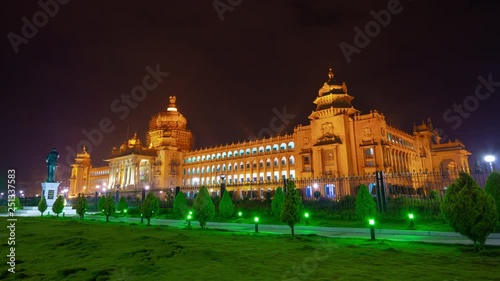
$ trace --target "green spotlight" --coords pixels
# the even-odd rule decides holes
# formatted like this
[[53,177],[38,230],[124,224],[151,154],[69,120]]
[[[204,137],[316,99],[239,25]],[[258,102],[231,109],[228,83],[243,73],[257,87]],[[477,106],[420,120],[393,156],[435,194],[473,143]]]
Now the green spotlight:
[[374,219],[369,219],[369,224],[371,225],[375,225],[375,223]]
[[242,216],[242,212],[240,210],[238,213],[239,218],[240,217]]
[[371,240],[375,240],[375,220],[373,219],[369,219],[370,231]]
[[259,220],[259,218],[257,217],[255,217],[254,220],[257,224]]
[[410,220],[409,230],[410,229],[415,229],[414,217],[413,213],[410,213],[408,216]]
[[254,218],[255,224],[255,233],[258,233],[258,226],[259,218],[257,217]]
[[309,225],[309,214],[307,211],[304,215],[306,222],[306,226]]

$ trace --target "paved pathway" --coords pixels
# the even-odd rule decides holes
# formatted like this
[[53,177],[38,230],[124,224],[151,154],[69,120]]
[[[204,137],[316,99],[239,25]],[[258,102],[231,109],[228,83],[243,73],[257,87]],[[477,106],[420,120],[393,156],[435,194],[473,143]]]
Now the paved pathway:
[[[416,241],[432,243],[461,244],[473,244],[469,239],[457,233],[449,232],[430,231],[406,230],[376,229],[376,238],[381,239],[386,239],[396,241]],[[369,228],[351,228],[329,227],[305,226],[295,226],[295,234],[314,234],[327,237],[346,237],[365,238],[370,239],[370,232]],[[207,222],[207,228],[229,230],[243,232],[255,232],[255,224],[238,223]],[[259,224],[258,228],[260,233],[285,234],[291,234],[290,226],[284,225],[275,225]],[[152,219],[151,223],[154,225],[166,225],[184,229],[188,223],[184,220]],[[485,244],[489,245],[500,246],[500,233],[491,233]],[[141,218],[119,218],[120,221],[132,222],[139,223]],[[196,220],[191,222],[192,227],[199,227],[199,224]]]

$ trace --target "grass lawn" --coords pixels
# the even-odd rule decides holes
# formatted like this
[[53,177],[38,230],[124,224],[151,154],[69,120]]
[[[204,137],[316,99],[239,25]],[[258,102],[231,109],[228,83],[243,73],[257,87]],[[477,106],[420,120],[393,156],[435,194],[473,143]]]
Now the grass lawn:
[[[473,253],[471,246],[447,245],[433,245],[420,243],[396,242],[378,240],[373,242],[365,239],[336,239],[313,236],[299,236],[238,233],[212,230],[188,229],[176,229],[164,226],[153,226],[85,220],[81,221],[71,218],[28,218],[20,217],[16,224],[16,274],[8,273],[5,261],[0,276],[0,280],[235,280],[437,280],[500,280],[500,247],[489,247],[479,253]],[[4,261],[7,249],[7,231],[2,231],[0,236]]]

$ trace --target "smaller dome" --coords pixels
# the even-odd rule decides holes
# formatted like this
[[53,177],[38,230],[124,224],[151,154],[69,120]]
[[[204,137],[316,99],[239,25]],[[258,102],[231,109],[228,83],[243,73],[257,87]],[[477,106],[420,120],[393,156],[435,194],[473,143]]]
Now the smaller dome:
[[187,125],[187,119],[177,110],[175,102],[176,102],[176,96],[169,96],[169,105],[166,112],[159,113],[156,119],[156,125],[158,128],[171,129],[179,129],[184,130]]

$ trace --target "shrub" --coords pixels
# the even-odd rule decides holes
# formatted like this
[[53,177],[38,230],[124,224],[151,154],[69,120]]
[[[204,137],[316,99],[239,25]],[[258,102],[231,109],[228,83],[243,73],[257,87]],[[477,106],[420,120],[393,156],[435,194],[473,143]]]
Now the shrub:
[[38,209],[41,213],[41,216],[43,216],[43,214],[47,209],[48,208],[46,200],[44,196],[42,196],[42,198],[38,205]]
[[23,209],[23,205],[22,207],[19,197],[15,197],[15,208],[18,209]]
[[120,199],[120,200],[117,207],[117,211],[122,212],[120,213],[127,212],[128,208],[128,204],[124,196],[123,195]]
[[52,207],[52,211],[56,214],[56,218],[63,210],[64,208],[64,200],[65,200],[63,196],[61,195],[59,195],[55,201]]
[[99,212],[103,212],[103,207],[106,200],[105,196],[101,196],[97,204],[97,209]]
[[230,194],[226,191],[225,191],[219,205],[219,212],[221,217],[225,218],[229,218],[233,215],[234,209],[234,205],[231,199],[231,198]]
[[141,206],[141,211],[143,218],[146,218],[148,223],[147,224],[149,227],[151,218],[157,216],[159,212],[159,204],[158,199],[154,194],[153,192],[149,192]]
[[87,211],[88,207],[87,201],[85,196],[83,194],[81,195],[79,194],[75,205],[76,213],[79,215],[80,219],[84,219],[85,212]]
[[184,217],[186,216],[188,211],[188,207],[187,200],[185,194],[181,191],[180,190],[175,198],[173,205],[173,209],[174,213],[177,217]]
[[115,206],[115,201],[114,197],[110,194],[108,192],[108,194],[105,198],[104,202],[102,206],[102,212],[106,217],[106,222],[110,221],[109,220],[109,216],[114,214],[116,209]]
[[280,187],[279,186],[276,190],[274,197],[272,201],[272,211],[275,216],[278,217],[281,215],[282,210],[284,202],[285,196],[284,198],[283,189]]
[[492,196],[495,202],[497,210],[498,218],[499,220],[500,218],[500,173],[498,172],[494,172],[489,175],[485,185],[484,191]]
[[436,190],[432,190],[429,194],[429,198],[434,200],[439,199],[439,195],[437,191]]
[[294,236],[294,228],[295,224],[299,222],[301,218],[301,214],[303,207],[302,201],[297,190],[293,181],[289,179],[287,186],[287,192],[284,201],[282,211],[280,217],[281,221],[286,223],[290,226],[291,230],[292,236]]
[[208,192],[207,188],[204,185],[200,190],[193,202],[193,207],[195,211],[195,217],[199,222],[202,229],[206,228],[206,222],[214,217],[215,213],[215,206]]
[[369,218],[373,218],[376,214],[376,205],[374,200],[367,188],[366,185],[362,184],[357,195],[355,203],[356,210],[356,214],[360,220],[365,220]]
[[494,231],[498,214],[497,213],[493,197],[481,189],[471,176],[465,173],[461,173],[456,183],[452,184],[447,190],[443,201],[442,208],[443,213],[450,226],[457,232],[467,237],[472,240],[476,251],[481,249],[484,245],[487,236]]

